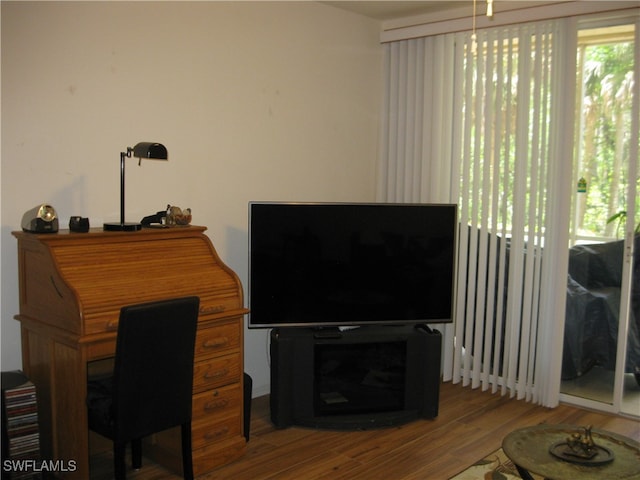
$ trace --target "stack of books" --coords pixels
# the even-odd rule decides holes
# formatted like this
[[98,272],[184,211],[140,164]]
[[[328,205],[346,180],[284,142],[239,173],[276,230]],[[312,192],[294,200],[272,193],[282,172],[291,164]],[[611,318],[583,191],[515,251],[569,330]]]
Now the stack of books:
[[10,372],[2,372],[2,432],[3,436],[2,455],[2,478],[21,479],[41,478],[37,467],[40,457],[39,434],[37,404],[36,389],[32,382],[20,371],[12,371]]

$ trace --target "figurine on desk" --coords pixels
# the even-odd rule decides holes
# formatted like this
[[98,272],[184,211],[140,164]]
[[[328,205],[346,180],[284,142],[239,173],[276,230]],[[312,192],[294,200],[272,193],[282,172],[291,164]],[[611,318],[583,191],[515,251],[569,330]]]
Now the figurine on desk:
[[164,211],[160,211],[153,215],[147,216],[141,220],[141,224],[145,227],[165,228],[171,226],[182,225],[180,226],[190,225],[192,218],[191,209],[187,208],[183,210],[180,207],[168,205]]

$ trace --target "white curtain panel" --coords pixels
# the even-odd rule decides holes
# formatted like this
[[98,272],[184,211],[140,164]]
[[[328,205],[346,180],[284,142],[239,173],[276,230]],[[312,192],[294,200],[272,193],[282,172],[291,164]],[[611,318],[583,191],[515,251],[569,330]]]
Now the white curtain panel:
[[568,230],[575,78],[575,57],[568,53],[575,38],[575,23],[571,20],[556,20],[479,30],[474,38],[470,31],[385,43],[386,84],[384,101],[378,200],[392,202],[458,203],[460,225],[455,324],[438,326],[444,335],[443,379],[549,406],[558,404],[566,287]]

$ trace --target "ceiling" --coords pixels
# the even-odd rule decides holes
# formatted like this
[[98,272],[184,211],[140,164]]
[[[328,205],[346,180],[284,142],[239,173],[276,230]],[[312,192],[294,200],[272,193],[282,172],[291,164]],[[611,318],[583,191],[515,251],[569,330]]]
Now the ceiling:
[[[474,0],[432,0],[428,1],[416,0],[396,0],[338,0],[336,1],[320,1],[323,3],[385,22],[398,19],[404,19],[417,16],[428,16],[437,21],[452,18],[468,16],[472,15],[474,10]],[[567,2],[569,0],[495,0],[493,4],[495,13],[510,11],[551,4]],[[478,15],[486,14],[487,0],[475,0]]]
[[344,1],[327,1],[321,2],[333,6],[379,20],[388,20],[405,17],[434,13],[472,5],[474,0],[434,1],[422,1],[418,0],[412,1],[365,1],[354,0],[356,1],[342,0]]

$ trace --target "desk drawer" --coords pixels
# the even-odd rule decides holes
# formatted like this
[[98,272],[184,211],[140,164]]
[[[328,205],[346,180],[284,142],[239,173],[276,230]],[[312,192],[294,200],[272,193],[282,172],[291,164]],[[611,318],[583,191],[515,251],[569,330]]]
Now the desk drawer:
[[194,364],[194,376],[193,387],[194,391],[198,391],[207,388],[207,389],[221,386],[236,382],[240,379],[241,374],[240,367],[240,357],[239,353],[233,353],[227,355],[209,360],[198,362]]
[[236,437],[241,435],[241,419],[240,415],[234,415],[230,417],[223,417],[215,421],[201,422],[202,423],[193,422],[192,427],[192,448],[196,450],[210,443],[217,442],[231,438]]
[[199,328],[196,336],[195,351],[195,361],[199,361],[203,359],[223,354],[234,349],[239,349],[240,345],[242,323],[238,321],[204,328]]
[[242,395],[240,383],[230,385],[193,395],[192,414],[193,422],[211,421],[224,416],[238,415],[242,410]]
[[[194,449],[193,454],[193,464],[194,476],[197,477],[218,467],[229,463],[236,460],[244,454],[246,450],[246,443],[243,436],[238,435],[226,440],[209,444],[199,449]],[[213,472],[206,478],[220,478],[220,474],[216,476]]]

